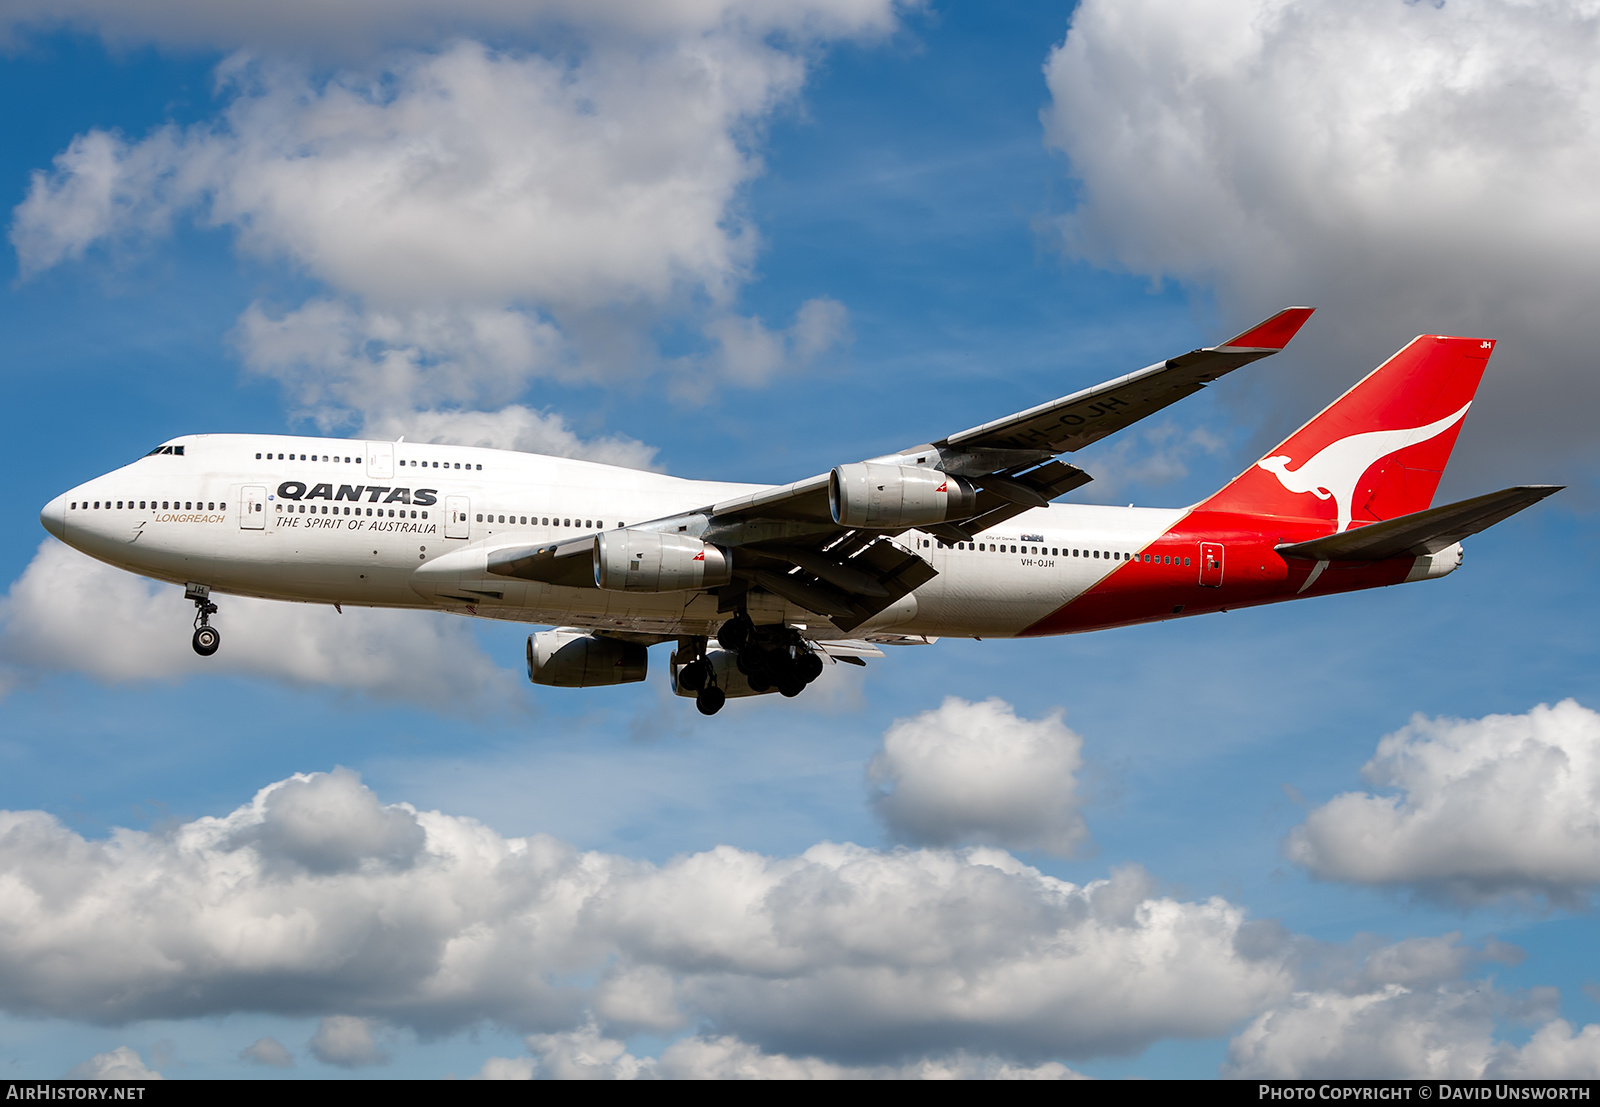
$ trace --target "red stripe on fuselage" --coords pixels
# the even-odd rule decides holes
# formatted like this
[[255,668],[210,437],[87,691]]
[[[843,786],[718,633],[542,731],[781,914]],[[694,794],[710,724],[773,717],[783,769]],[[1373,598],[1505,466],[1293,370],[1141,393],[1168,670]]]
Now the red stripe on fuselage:
[[[1282,558],[1275,550],[1277,545],[1314,539],[1328,534],[1325,520],[1299,520],[1197,509],[1139,552],[1139,559],[1127,561],[1083,594],[1021,632],[1019,636],[1040,636],[1096,630],[1282,601],[1390,585],[1404,581],[1416,561],[1409,556],[1373,561],[1331,562],[1307,592],[1300,592],[1316,563]],[[1224,550],[1221,586],[1201,586],[1201,543],[1219,543]]]

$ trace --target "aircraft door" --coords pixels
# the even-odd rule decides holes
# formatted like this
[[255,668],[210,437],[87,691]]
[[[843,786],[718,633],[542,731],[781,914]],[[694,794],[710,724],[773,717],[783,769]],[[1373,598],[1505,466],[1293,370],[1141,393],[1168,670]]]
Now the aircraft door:
[[1221,587],[1223,580],[1224,556],[1224,546],[1219,543],[1200,543],[1200,570],[1199,585],[1207,587]]
[[264,486],[243,486],[241,494],[240,529],[264,529],[265,509],[267,491]]
[[366,442],[369,478],[391,479],[394,474],[394,447],[392,443]]
[[470,498],[465,496],[446,496],[446,519],[445,538],[465,539],[469,537],[469,518]]

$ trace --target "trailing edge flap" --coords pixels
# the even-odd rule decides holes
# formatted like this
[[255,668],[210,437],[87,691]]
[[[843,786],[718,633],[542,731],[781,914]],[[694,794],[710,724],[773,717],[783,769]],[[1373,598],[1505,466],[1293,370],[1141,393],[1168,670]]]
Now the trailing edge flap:
[[593,552],[596,537],[590,535],[545,545],[507,548],[489,553],[487,570],[492,574],[561,586],[595,588]]
[[846,640],[829,640],[812,642],[815,648],[835,659],[856,658],[880,658],[886,656],[882,649],[868,641],[860,639],[848,639]]
[[833,614],[830,619],[841,631],[850,632],[939,574],[937,570],[920,556],[889,540],[879,540],[851,559],[850,564],[873,575],[888,594],[882,597],[850,595],[850,615]]
[[1493,525],[1561,490],[1564,486],[1535,485],[1514,487],[1463,501],[1367,525],[1306,542],[1277,546],[1277,552],[1283,557],[1323,561],[1376,560],[1404,555],[1420,556],[1435,553]]
[[735,570],[736,575],[805,609],[828,617],[838,629],[848,633],[938,574],[936,569],[923,558],[887,539],[878,539],[847,561],[852,572],[872,582],[878,594],[851,592],[818,579],[802,566],[791,572],[783,573],[760,569]]

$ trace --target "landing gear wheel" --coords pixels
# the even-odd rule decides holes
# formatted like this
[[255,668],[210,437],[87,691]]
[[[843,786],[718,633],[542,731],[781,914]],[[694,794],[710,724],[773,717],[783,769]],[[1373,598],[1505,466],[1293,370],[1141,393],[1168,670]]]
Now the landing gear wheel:
[[785,698],[793,698],[799,695],[805,688],[805,682],[796,676],[788,676],[778,682],[777,689]]
[[752,674],[747,676],[747,681],[752,691],[759,694],[767,692],[772,687],[772,683],[767,678],[764,672]]
[[819,677],[823,671],[824,664],[821,658],[814,652],[807,652],[797,663],[797,672],[801,679],[808,685]]
[[702,658],[683,666],[678,672],[678,686],[685,690],[698,693],[708,686],[712,673],[709,663]]
[[715,714],[722,709],[726,700],[726,694],[715,685],[701,689],[696,696],[696,707],[704,715],[710,716]]
[[210,590],[209,586],[191,581],[186,587],[185,598],[194,603],[196,610],[195,623],[195,632],[192,639],[192,647],[199,656],[210,656],[216,652],[220,645],[220,633],[209,625],[209,618],[218,611],[217,605],[209,600]]
[[717,633],[717,641],[724,649],[737,652],[748,643],[754,628],[752,620],[746,615],[740,614],[724,623]]

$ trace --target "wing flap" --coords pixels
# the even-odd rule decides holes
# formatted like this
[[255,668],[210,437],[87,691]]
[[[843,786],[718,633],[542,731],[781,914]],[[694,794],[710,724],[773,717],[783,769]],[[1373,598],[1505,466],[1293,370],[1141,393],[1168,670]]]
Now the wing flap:
[[1561,490],[1563,486],[1517,486],[1459,502],[1363,526],[1310,541],[1279,546],[1276,551],[1283,557],[1323,561],[1375,560],[1406,555],[1419,556],[1435,553],[1491,526]]

